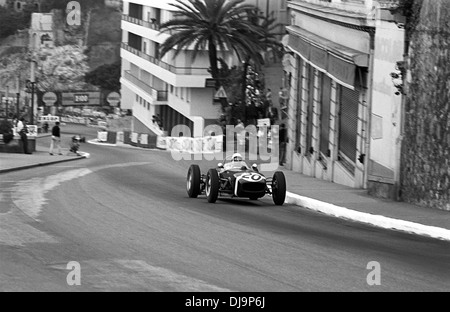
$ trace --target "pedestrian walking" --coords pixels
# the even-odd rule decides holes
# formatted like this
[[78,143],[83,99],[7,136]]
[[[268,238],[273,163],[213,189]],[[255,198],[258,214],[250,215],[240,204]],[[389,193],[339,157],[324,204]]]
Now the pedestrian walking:
[[51,141],[50,152],[49,150],[50,155],[54,155],[53,153],[56,145],[58,152],[59,155],[62,155],[61,150],[61,138],[60,123],[58,122],[57,121],[55,125],[52,129],[52,136]]

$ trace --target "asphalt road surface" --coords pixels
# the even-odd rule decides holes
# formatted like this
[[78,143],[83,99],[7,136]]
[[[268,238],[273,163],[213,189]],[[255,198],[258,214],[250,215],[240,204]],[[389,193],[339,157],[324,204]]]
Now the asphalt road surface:
[[[356,291],[450,291],[450,244],[391,231],[385,231],[324,216],[293,206],[274,207],[270,197],[253,203],[247,200],[220,200],[215,204],[208,204],[205,198],[189,199],[186,193],[186,177],[189,161],[175,162],[167,152],[97,146],[82,143],[81,150],[91,153],[91,159],[0,175],[0,291],[170,291],[219,292],[234,291],[257,292]],[[71,261],[80,264],[80,286],[68,286],[68,277],[75,267],[67,267]],[[375,261],[380,265],[380,285],[370,286],[368,282],[374,275],[368,264]],[[95,135],[92,129],[82,128],[73,131],[90,136]],[[205,169],[212,165],[196,161]]]

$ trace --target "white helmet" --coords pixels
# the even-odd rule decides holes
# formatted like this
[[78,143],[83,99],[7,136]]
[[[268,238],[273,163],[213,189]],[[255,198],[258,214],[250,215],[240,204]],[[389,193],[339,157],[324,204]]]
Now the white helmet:
[[243,161],[243,158],[241,154],[237,153],[235,153],[234,155],[233,153],[232,160],[234,162],[239,162]]

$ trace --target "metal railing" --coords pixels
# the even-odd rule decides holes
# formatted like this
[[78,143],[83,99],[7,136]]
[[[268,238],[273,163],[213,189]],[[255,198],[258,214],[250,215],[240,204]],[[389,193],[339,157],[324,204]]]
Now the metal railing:
[[151,22],[145,21],[141,19],[129,16],[130,15],[122,14],[122,20],[138,25],[155,30],[159,31],[160,27],[160,23],[155,20],[154,20]]
[[131,82],[138,87],[146,92],[150,95],[151,95],[154,100],[160,102],[167,102],[168,100],[168,91],[160,91],[155,89],[146,83],[135,76],[129,71],[125,71],[124,76],[124,78]]
[[163,62],[155,57],[147,54],[141,51],[130,46],[126,43],[121,43],[121,47],[129,52],[134,54],[160,67],[175,74],[180,75],[206,75],[204,76],[210,75],[207,68],[185,67],[176,67],[167,63]]

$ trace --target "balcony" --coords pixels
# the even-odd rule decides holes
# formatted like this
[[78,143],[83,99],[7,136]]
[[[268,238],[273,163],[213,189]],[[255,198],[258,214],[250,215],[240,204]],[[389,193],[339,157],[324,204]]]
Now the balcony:
[[141,26],[152,29],[158,31],[159,31],[160,27],[159,22],[153,19],[152,22],[145,21],[125,14],[122,14],[122,20],[125,21]]
[[208,68],[181,67],[176,67],[167,63],[163,62],[156,58],[150,55],[146,54],[141,51],[131,47],[126,42],[121,44],[122,49],[123,49],[140,57],[151,63],[156,65],[176,75],[191,76],[189,75],[205,76],[209,76]]
[[132,75],[130,71],[125,71],[123,79],[124,78],[134,84],[134,85],[148,94],[153,98],[154,102],[154,103],[151,104],[158,104],[160,105],[167,104],[168,100],[168,91],[160,91],[153,88],[137,77],[133,75]]

